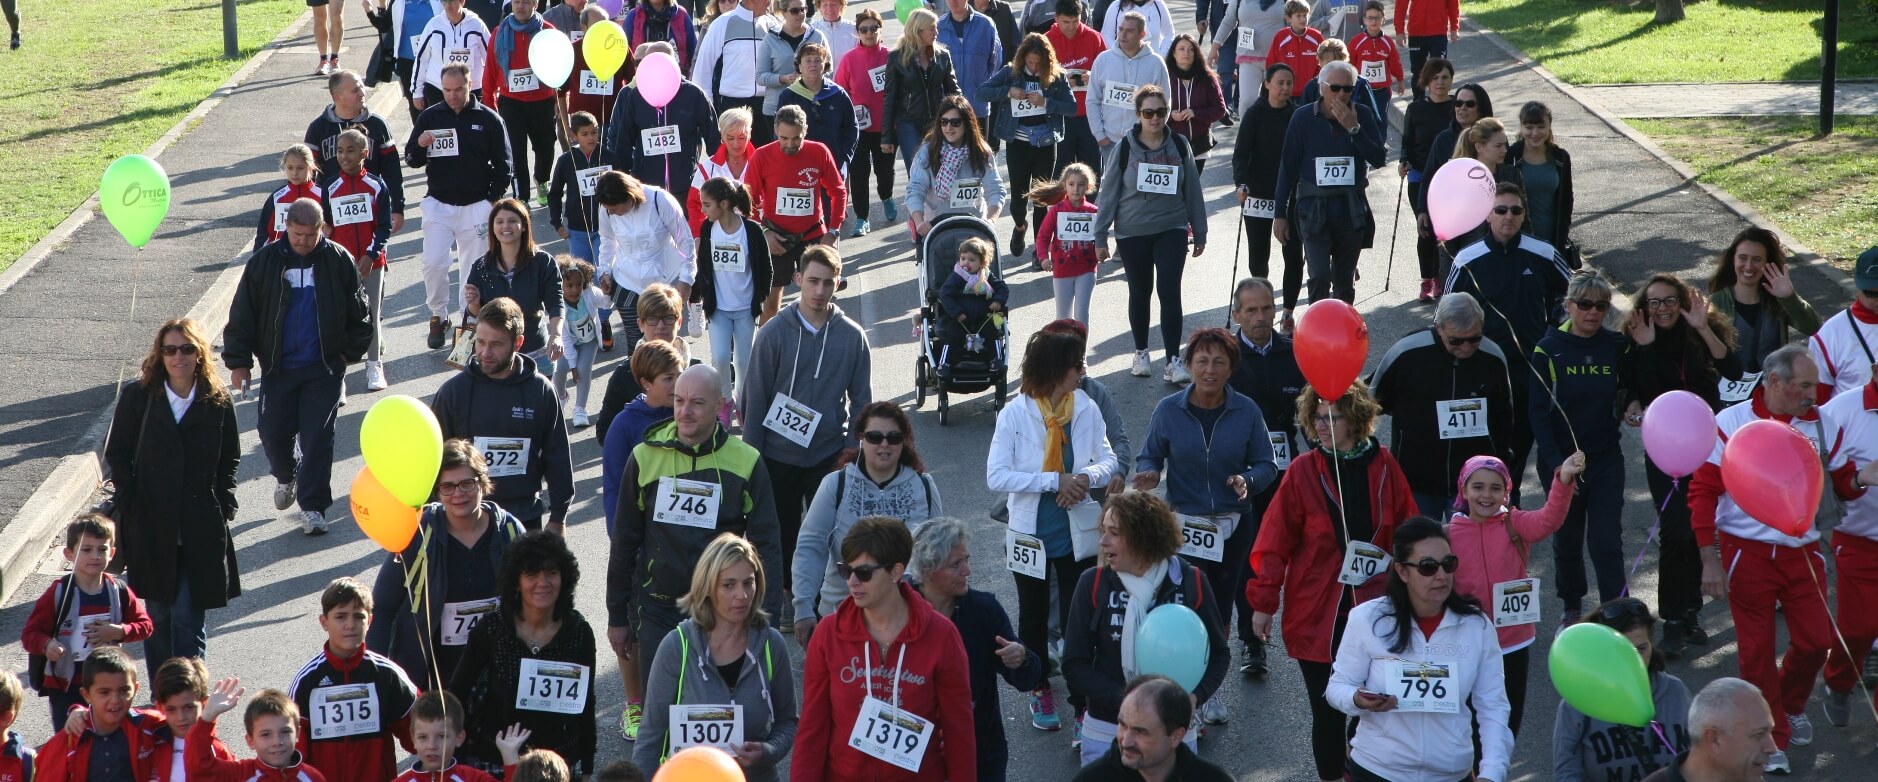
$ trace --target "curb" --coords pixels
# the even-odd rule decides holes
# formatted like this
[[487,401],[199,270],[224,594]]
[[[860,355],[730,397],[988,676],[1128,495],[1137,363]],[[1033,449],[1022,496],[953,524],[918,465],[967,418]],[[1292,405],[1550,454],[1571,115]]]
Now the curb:
[[1651,140],[1586,96],[1573,86],[1561,80],[1498,34],[1481,26],[1470,19],[1463,19],[1463,25],[1481,36],[1575,101],[1618,133],[1637,144],[1658,160],[1672,169],[1688,184],[1696,186],[1736,215],[1754,226],[1770,231],[1776,235],[1788,250],[1793,265],[1814,271],[1845,290],[1847,297],[1856,289],[1851,277],[1757,211],[1728,193],[1697,178],[1697,173],[1687,164],[1669,154]]
[[[6,534],[0,536],[0,604],[5,602],[34,569],[52,534],[88,506],[102,481],[101,449],[116,403],[101,410],[96,421],[77,442],[82,452],[64,457],[13,516],[0,525]],[[309,23],[311,11],[302,14],[142,154],[155,158],[175,143]],[[97,214],[96,192],[0,276],[0,294],[4,294]],[[187,314],[218,338],[245,261],[246,251],[237,253]]]

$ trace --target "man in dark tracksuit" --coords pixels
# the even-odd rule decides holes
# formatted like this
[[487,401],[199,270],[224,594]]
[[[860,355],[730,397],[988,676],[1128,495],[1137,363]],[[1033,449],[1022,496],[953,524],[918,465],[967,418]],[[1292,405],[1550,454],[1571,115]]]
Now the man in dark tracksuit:
[[[1255,541],[1260,521],[1276,494],[1284,473],[1300,444],[1295,400],[1306,383],[1295,357],[1290,338],[1273,330],[1276,310],[1272,283],[1261,278],[1245,278],[1237,284],[1230,316],[1239,328],[1237,335],[1241,357],[1228,384],[1232,389],[1255,401],[1265,422],[1279,476],[1267,489],[1253,496],[1249,535]],[[1246,586],[1255,573],[1247,560],[1232,588],[1233,600],[1238,609],[1237,634],[1246,649],[1240,671],[1246,675],[1262,675],[1267,669],[1264,642],[1251,626],[1252,609],[1246,597]]]
[[[321,235],[323,223],[320,203],[302,198],[288,208],[286,237],[264,247],[248,261],[233,301],[224,335],[224,356],[236,392],[246,392],[257,359],[266,381],[261,388],[258,431],[277,486],[274,494],[275,508],[285,511],[297,501],[299,509],[282,515],[281,520],[298,524],[306,535],[321,535],[328,529],[324,514],[333,501],[330,484],[336,416],[346,365],[360,361],[371,344],[374,328],[356,266],[347,251]],[[294,457],[296,438],[300,447],[300,459]]]
[[337,137],[347,129],[357,129],[366,134],[370,144],[365,161],[365,169],[385,181],[390,195],[391,233],[400,231],[404,222],[405,202],[400,151],[385,119],[374,114],[366,107],[364,90],[358,74],[347,69],[333,72],[327,81],[332,102],[321,115],[309,124],[303,140],[313,152],[315,163],[324,178],[337,170]]

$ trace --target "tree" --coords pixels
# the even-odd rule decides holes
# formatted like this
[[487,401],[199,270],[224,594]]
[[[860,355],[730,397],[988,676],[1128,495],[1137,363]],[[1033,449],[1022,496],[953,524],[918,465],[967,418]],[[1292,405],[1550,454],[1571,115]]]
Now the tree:
[[1683,0],[1656,0],[1655,24],[1665,24],[1680,21],[1685,18]]

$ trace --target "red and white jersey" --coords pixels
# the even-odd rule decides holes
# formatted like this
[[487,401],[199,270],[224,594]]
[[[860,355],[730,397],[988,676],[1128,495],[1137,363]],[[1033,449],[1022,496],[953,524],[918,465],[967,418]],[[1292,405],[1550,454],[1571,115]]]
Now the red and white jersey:
[[1833,396],[1857,390],[1867,385],[1872,378],[1872,365],[1878,362],[1878,314],[1866,308],[1855,300],[1851,307],[1826,320],[1822,328],[1807,340],[1808,351],[1817,365],[1821,385],[1829,388]]
[[[1850,464],[1861,465],[1878,461],[1878,387],[1869,382],[1857,392],[1840,394],[1822,408],[1829,419],[1840,423],[1844,440],[1842,450]],[[1836,534],[1849,534],[1878,542],[1878,493],[1867,492],[1863,497],[1846,502],[1844,516],[1836,529]]]
[[1826,462],[1826,479],[1840,498],[1850,501],[1862,498],[1864,491],[1854,487],[1855,466],[1849,461],[1840,419],[1816,407],[1797,417],[1775,415],[1764,406],[1764,391],[1757,389],[1750,399],[1727,408],[1716,415],[1719,438],[1709,458],[1690,479],[1689,498],[1692,526],[1699,546],[1714,544],[1717,531],[1738,538],[1789,547],[1799,547],[1814,543],[1820,538],[1817,530],[1809,528],[1803,537],[1789,536],[1750,516],[1736,504],[1723,483],[1720,467],[1727,441],[1742,427],[1756,420],[1768,419],[1786,423],[1807,438]]

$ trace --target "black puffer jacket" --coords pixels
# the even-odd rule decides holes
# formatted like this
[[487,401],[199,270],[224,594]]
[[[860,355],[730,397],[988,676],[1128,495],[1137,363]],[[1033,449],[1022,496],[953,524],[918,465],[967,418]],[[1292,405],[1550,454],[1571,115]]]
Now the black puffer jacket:
[[897,122],[904,120],[914,123],[923,136],[930,127],[943,96],[962,94],[949,52],[936,47],[930,65],[923,68],[915,61],[908,64],[897,52],[889,55],[884,95],[885,121],[883,132],[885,139],[894,144]]
[[284,275],[287,269],[312,265],[316,300],[318,338],[324,365],[336,372],[362,359],[373,338],[372,320],[356,266],[347,250],[324,238],[307,258],[298,257],[285,238],[262,247],[247,263],[233,301],[224,334],[224,364],[231,369],[251,369],[258,359],[263,374],[280,365],[282,346],[281,328],[286,313],[289,291]]

